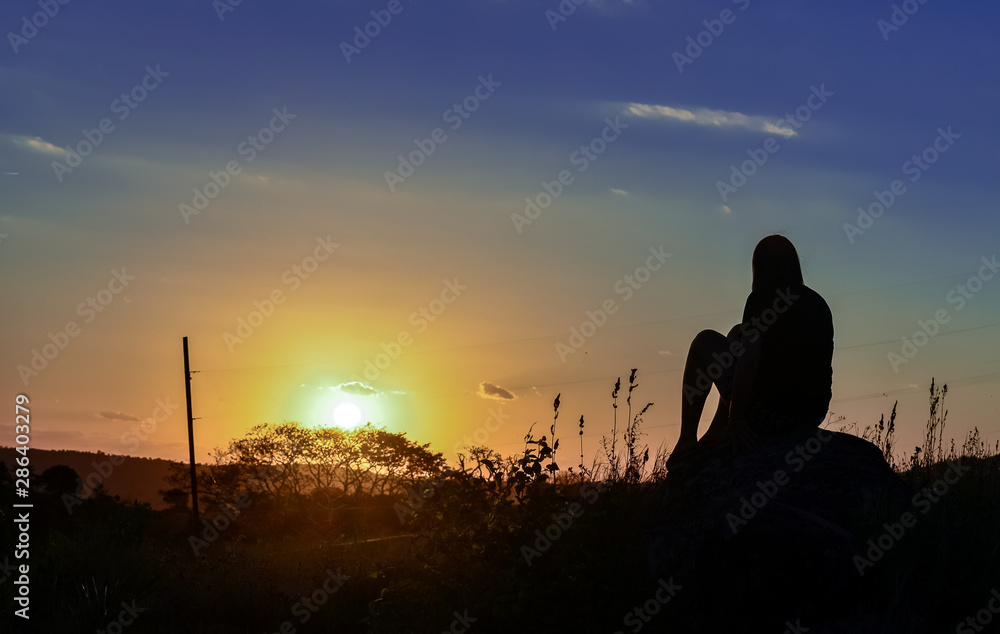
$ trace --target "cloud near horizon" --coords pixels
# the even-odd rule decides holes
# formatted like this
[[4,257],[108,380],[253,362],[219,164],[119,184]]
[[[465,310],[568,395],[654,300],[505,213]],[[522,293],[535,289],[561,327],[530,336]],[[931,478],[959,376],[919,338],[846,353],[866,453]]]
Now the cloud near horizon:
[[340,384],[336,388],[343,393],[364,396],[373,396],[378,395],[379,391],[374,388],[358,381],[353,381]]
[[716,127],[741,127],[750,131],[774,134],[786,137],[792,137],[797,136],[797,132],[791,128],[775,125],[781,119],[772,119],[765,117],[721,110],[715,110],[703,108],[693,109],[676,108],[652,104],[628,103],[625,111],[632,115],[647,118],[667,118],[703,126]]
[[500,400],[516,400],[516,396],[513,392],[489,382],[484,381],[480,386],[479,395],[484,398],[490,398]]

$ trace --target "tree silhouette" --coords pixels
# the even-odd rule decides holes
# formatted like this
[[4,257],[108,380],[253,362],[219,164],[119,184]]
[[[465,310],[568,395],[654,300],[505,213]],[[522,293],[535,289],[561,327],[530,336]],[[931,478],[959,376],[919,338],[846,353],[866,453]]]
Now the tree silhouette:
[[170,488],[172,489],[158,491],[164,502],[173,510],[179,510],[186,511],[188,506],[189,493],[179,488]]
[[46,491],[60,497],[65,494],[74,494],[77,490],[80,478],[75,470],[65,465],[56,465],[45,470],[39,478],[39,482],[43,485]]
[[[284,422],[280,424],[263,424],[252,427],[243,438],[232,440],[228,446],[215,452],[215,464],[206,474],[206,491],[218,501],[228,501],[243,491],[263,493],[279,503],[290,497],[298,497],[320,490],[338,489],[353,495],[383,495],[405,492],[407,487],[432,477],[441,471],[445,463],[442,453],[430,451],[429,444],[420,445],[408,439],[404,433],[391,432],[369,424],[349,430],[328,428],[312,429],[295,422]],[[170,486],[186,491],[190,488],[176,468],[167,481]]]

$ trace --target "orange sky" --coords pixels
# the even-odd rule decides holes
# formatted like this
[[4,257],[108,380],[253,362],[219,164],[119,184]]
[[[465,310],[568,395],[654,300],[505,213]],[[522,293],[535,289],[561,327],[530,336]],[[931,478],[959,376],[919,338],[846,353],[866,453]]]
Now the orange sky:
[[[954,11],[928,4],[904,29],[883,38],[871,4],[817,5],[799,12],[755,2],[693,62],[678,66],[674,54],[717,13],[694,3],[590,2],[554,29],[532,3],[475,2],[408,10],[359,54],[346,59],[339,44],[368,13],[348,3],[269,6],[245,3],[221,20],[206,2],[187,0],[155,7],[68,9],[0,65],[0,284],[4,297],[0,402],[25,392],[33,402],[32,446],[186,458],[181,339],[190,336],[199,460],[257,423],[291,420],[326,426],[338,401],[352,398],[370,420],[452,456],[455,444],[505,420],[481,440],[505,453],[517,452],[532,421],[547,429],[555,394],[562,393],[561,463],[577,464],[576,421],[586,416],[585,455],[590,461],[610,423],[614,379],[638,367],[650,446],[675,439],[680,404],[680,370],[691,337],[706,327],[726,332],[740,317],[750,286],[750,253],[763,236],[782,232],[800,251],[806,282],[830,302],[835,324],[833,411],[850,422],[873,423],[899,399],[901,450],[921,441],[931,377],[950,385],[948,435],[961,440],[974,425],[997,441],[998,289],[990,263],[996,260],[995,161],[998,55],[993,6],[979,3]],[[150,417],[163,419],[140,441],[130,429]],[[0,445],[13,443],[12,419],[0,419]],[[892,362],[916,336],[921,345],[903,364]],[[0,14],[18,24],[20,8],[4,5]],[[593,334],[574,347],[573,328]]]

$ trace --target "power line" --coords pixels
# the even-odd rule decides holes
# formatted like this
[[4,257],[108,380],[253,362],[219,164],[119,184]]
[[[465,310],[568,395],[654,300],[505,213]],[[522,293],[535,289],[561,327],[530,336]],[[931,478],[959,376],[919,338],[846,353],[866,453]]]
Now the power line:
[[[1000,372],[996,372],[957,379],[944,382],[942,384],[947,385],[951,388],[966,387],[991,382],[1000,379]],[[909,387],[900,389],[836,399],[832,402],[847,402],[863,400],[896,394],[912,393],[918,391],[926,391],[928,387]]]
[[[414,350],[406,352],[408,356],[449,352],[472,349],[556,339],[564,337],[566,333],[550,334],[523,338],[441,348],[430,350]],[[602,327],[603,332],[640,328],[680,321],[736,314],[739,310],[727,310],[637,323]],[[334,365],[335,362],[324,361],[307,363],[210,369],[201,372],[213,372],[248,371]],[[952,278],[963,274],[955,274],[898,283],[885,286],[840,293],[826,296],[833,298],[884,290],[909,285]],[[893,339],[846,346],[836,346],[835,350],[846,350],[898,343],[899,339]],[[955,334],[1000,326],[1000,321],[991,324],[942,332],[938,335]]]
[[[408,355],[434,354],[480,348],[549,340],[564,337],[565,333],[546,335],[428,350],[409,350]],[[680,321],[709,318],[737,313],[737,310],[726,310],[616,326],[604,327],[601,331],[614,331],[641,328]],[[253,371],[334,365],[334,362],[320,362],[212,369],[200,371],[208,373]],[[827,297],[835,298],[884,290],[964,275],[956,273],[947,275],[834,294]],[[590,383],[609,382],[613,377],[606,375],[601,377],[512,387],[508,389],[519,391],[540,388],[550,388]],[[910,393],[922,388],[904,388],[886,392],[874,393],[835,399],[832,403],[842,403],[865,400],[896,394]],[[958,380],[949,383],[955,387],[993,381],[1000,377],[1000,373],[991,373]],[[835,350],[843,351],[898,343],[899,339],[894,339],[843,346],[835,346]],[[1000,322],[937,333],[941,336],[992,328],[1000,326]],[[643,373],[646,377],[681,372],[682,367]],[[454,394],[420,398],[416,400],[428,400],[451,399],[459,397],[458,392]],[[236,415],[206,417],[215,419],[238,418]],[[650,429],[676,425],[650,425]]]
[[[832,399],[830,404],[853,402],[866,400],[893,395],[913,393],[926,390],[927,387],[918,386]],[[944,382],[951,388],[965,387],[1000,380],[1000,372],[972,376]],[[576,384],[601,382],[610,385],[612,380],[619,377],[604,376],[595,378],[588,378],[549,384],[537,384],[529,386],[513,387],[508,389],[515,390],[524,390],[548,387],[557,387]],[[468,391],[461,393],[454,392],[448,394],[415,398],[414,400],[449,400],[469,395]],[[210,415],[201,417],[205,419],[218,420],[236,418],[243,417],[235,414],[225,415]],[[647,372],[643,376],[666,374],[680,372],[679,369]],[[651,426],[647,428],[669,427],[677,424]]]
[[[962,329],[958,329],[941,332],[933,336],[941,336],[953,334],[957,334],[971,331],[991,328],[1000,326],[1000,322],[995,322],[995,323],[971,327]],[[837,350],[844,350],[888,344],[897,344],[901,341],[898,337],[897,339],[840,347],[836,347]]]

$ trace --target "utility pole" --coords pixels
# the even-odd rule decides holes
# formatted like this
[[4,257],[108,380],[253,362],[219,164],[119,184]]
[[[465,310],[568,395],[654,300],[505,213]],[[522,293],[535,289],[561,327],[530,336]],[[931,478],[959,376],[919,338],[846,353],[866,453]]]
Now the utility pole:
[[197,482],[193,428],[193,419],[191,388],[191,374],[189,361],[188,344],[188,339],[185,335],[183,339],[184,371],[185,375],[186,396],[190,467],[193,520],[194,527],[200,524],[200,518],[198,501]]

